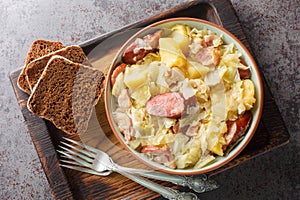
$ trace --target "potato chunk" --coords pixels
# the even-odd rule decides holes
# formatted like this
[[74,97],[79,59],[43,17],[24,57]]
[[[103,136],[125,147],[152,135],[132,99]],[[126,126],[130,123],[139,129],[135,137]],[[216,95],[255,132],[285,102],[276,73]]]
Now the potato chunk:
[[178,67],[182,69],[184,69],[186,65],[186,59],[179,46],[176,41],[172,38],[160,38],[159,43],[160,48],[159,52],[161,57],[161,62],[165,64],[169,67]]
[[176,25],[172,28],[172,32],[171,36],[177,43],[184,54],[187,55],[189,50],[189,46],[190,42],[188,34],[188,27],[184,25],[180,24]]
[[146,69],[144,67],[132,66],[134,67],[126,68],[124,76],[124,82],[126,86],[131,90],[129,91],[135,91],[137,88],[142,86],[149,82],[148,77],[148,70],[144,70]]

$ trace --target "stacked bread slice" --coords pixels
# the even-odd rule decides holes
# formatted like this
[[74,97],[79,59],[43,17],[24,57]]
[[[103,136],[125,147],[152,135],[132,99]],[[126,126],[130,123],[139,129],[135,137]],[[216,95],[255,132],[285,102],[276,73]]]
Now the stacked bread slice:
[[27,65],[34,60],[47,54],[52,52],[56,51],[65,47],[61,42],[55,42],[47,40],[37,40],[33,42],[30,48],[26,58],[24,67],[23,67],[18,79],[18,81],[17,83],[20,89],[29,94],[30,94],[30,89],[28,84],[27,79],[26,73]]
[[[92,67],[89,63],[87,58],[82,49],[78,46],[64,46],[60,44],[61,49],[57,47],[57,42],[38,40],[33,43],[29,52],[24,66],[18,80],[19,87],[30,95],[27,104],[28,109],[35,114],[52,122],[58,128],[69,134],[83,134],[87,129],[89,120],[91,116],[92,110],[100,98],[103,87],[104,77],[102,72]],[[38,43],[47,44],[48,51],[38,52],[39,47]]]

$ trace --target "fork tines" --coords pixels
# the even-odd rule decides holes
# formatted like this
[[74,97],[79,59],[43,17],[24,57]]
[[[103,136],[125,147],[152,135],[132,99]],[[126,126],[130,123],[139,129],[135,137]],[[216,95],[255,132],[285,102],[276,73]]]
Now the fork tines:
[[105,170],[101,172],[98,172],[92,169],[93,167],[93,160],[94,160],[97,153],[97,149],[94,148],[68,138],[63,137],[63,139],[67,141],[67,142],[65,142],[61,141],[61,143],[58,147],[63,150],[56,150],[61,154],[60,157],[65,159],[60,159],[61,164],[60,165],[60,166],[71,169],[84,172],[87,173],[96,175],[105,176],[109,175],[112,172],[109,170]]
[[64,139],[74,144],[69,144],[65,142],[61,142],[59,146],[60,149],[63,149],[61,150],[57,150],[62,156],[60,157],[66,158],[68,159],[61,159],[61,162],[70,164],[74,165],[78,165],[86,167],[90,167],[96,154],[94,148],[88,146],[81,143],[64,137],[63,139]]

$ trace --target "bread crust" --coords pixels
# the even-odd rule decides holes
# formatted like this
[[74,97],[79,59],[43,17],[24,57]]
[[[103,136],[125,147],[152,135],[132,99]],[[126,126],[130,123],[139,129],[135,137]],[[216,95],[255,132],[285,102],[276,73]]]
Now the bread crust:
[[80,63],[86,65],[90,65],[86,56],[82,48],[76,45],[71,45],[73,46],[68,46],[38,58],[30,62],[25,69],[25,72],[30,90],[31,91],[41,75],[51,57],[57,55],[63,56],[71,61],[76,63]]
[[26,58],[25,63],[18,78],[17,84],[20,89],[28,94],[30,94],[31,93],[29,85],[27,79],[26,72],[26,68],[29,63],[34,60],[49,53],[53,52],[65,47],[61,42],[56,42],[48,40],[38,39],[40,40],[35,40],[32,44],[29,50]]

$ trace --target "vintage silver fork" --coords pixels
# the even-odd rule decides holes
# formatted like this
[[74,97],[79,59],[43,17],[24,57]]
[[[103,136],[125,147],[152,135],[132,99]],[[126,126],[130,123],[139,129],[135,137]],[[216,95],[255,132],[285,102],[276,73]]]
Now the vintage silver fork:
[[[99,150],[76,141],[67,138],[63,138],[72,143],[72,145],[65,142],[61,142],[60,148],[65,151],[57,151],[65,157],[70,159],[62,160],[61,161],[66,164],[61,164],[61,166],[85,172],[98,175],[105,176],[109,175],[112,171],[123,172],[133,174],[137,174],[149,178],[171,182],[175,184],[183,186],[187,186],[195,191],[199,193],[212,190],[217,188],[218,186],[216,182],[212,180],[207,179],[206,175],[202,175],[192,176],[189,177],[185,176],[171,175],[160,172],[147,170],[143,170],[124,167],[116,164],[112,160],[105,152]],[[72,161],[68,160],[71,159]]]
[[[64,157],[72,159],[73,161],[65,160],[61,161],[71,164],[76,164],[80,166],[88,168],[90,170],[94,170],[98,172],[106,172],[105,175],[108,175],[107,171],[115,171],[128,178],[147,188],[160,194],[164,197],[171,200],[198,200],[198,197],[194,193],[188,192],[181,192],[168,187],[165,187],[158,184],[147,179],[141,177],[137,175],[132,174],[121,169],[115,164],[114,164],[109,156],[104,157],[96,151],[94,151],[94,148],[90,147],[78,142],[72,140],[66,139],[72,142],[85,148],[86,150],[80,149],[82,148],[75,147],[66,143],[61,143],[73,149],[69,149],[65,147],[61,146],[66,152],[57,150],[58,152],[64,155]],[[67,165],[62,165],[63,167],[67,167]]]

